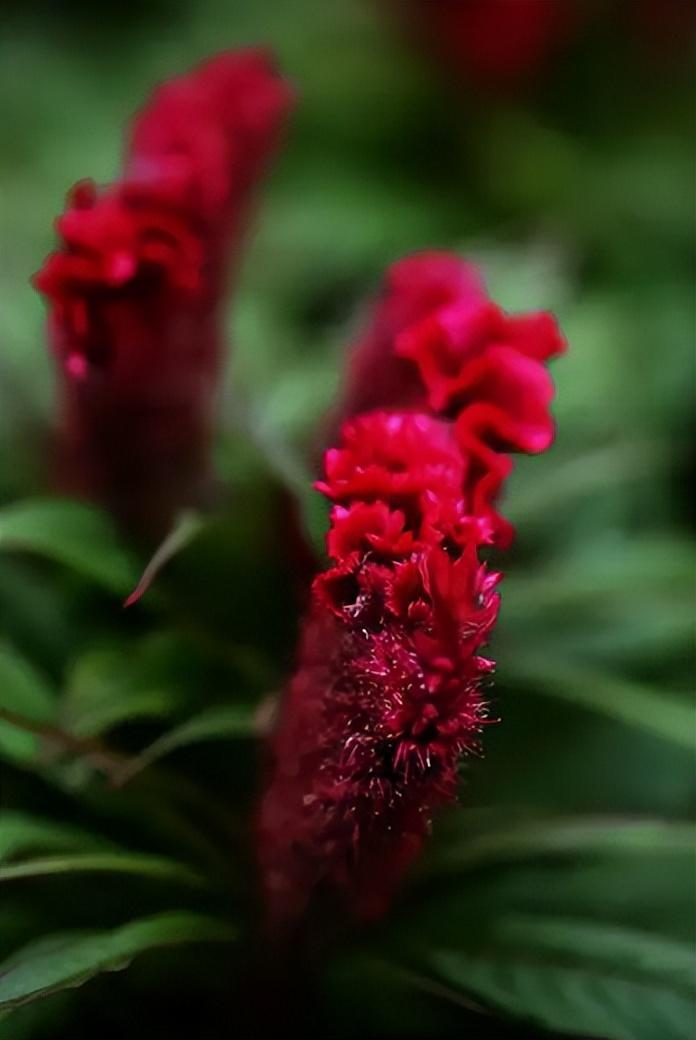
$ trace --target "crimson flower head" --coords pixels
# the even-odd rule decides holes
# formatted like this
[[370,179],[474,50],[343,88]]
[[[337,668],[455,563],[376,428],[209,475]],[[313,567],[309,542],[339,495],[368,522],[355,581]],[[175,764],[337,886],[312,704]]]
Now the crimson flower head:
[[[478,268],[449,252],[427,251],[404,258],[389,268],[365,330],[350,351],[345,390],[331,419],[330,429],[338,432],[345,421],[364,411],[379,407],[420,411],[456,422],[458,445],[466,464],[468,493],[472,500],[471,512],[482,522],[487,518],[495,543],[503,545],[513,536],[508,523],[495,512],[494,500],[513,466],[507,451],[538,452],[546,450],[553,441],[554,427],[550,409],[554,389],[544,363],[565,351],[565,343],[554,317],[546,311],[510,316],[491,300]],[[330,470],[343,455],[330,449],[326,462]]]
[[221,310],[227,279],[248,214],[251,192],[278,144],[291,101],[291,92],[263,51],[225,53],[159,88],[134,122],[121,178],[105,190],[83,181],[69,193],[66,211],[56,224],[61,248],[50,256],[33,281],[49,302],[49,335],[57,363],[61,397],[60,482],[65,488],[102,500],[134,533],[158,537],[169,524],[177,507],[199,500],[211,477],[209,455],[214,399],[222,358]]
[[404,376],[387,387],[383,407],[344,417],[337,446],[328,449],[317,488],[334,503],[326,542],[331,565],[315,578],[300,641],[297,669],[286,691],[271,744],[272,770],[258,816],[258,848],[270,921],[277,928],[287,927],[317,903],[363,919],[383,914],[403,874],[426,840],[434,810],[456,798],[459,761],[465,753],[477,752],[488,715],[484,686],[493,664],[483,653],[499,611],[498,573],[480,559],[483,545],[509,543],[513,531],[493,505],[511,465],[509,450],[538,452],[549,446],[554,432],[548,410],[552,391],[543,363],[565,347],[554,320],[544,313],[511,318],[490,301],[477,270],[450,254],[424,253],[393,265],[367,332],[355,352],[344,407],[360,397],[355,372],[380,364]]

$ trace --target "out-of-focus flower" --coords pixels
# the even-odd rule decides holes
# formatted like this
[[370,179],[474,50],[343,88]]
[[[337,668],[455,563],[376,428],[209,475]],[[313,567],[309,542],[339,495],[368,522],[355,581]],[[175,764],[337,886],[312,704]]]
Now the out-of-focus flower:
[[[362,366],[364,349],[373,365],[413,365],[400,382],[386,386],[387,407],[344,420],[339,446],[326,451],[323,479],[316,485],[334,504],[326,545],[332,565],[315,579],[300,646],[298,668],[287,690],[272,743],[273,771],[259,811],[259,853],[271,921],[278,927],[297,919],[315,899],[328,899],[353,916],[370,917],[383,913],[403,873],[426,839],[433,810],[456,797],[458,763],[462,754],[476,750],[487,715],[481,682],[494,666],[481,653],[497,617],[499,575],[479,560],[481,545],[508,542],[513,530],[491,505],[511,467],[508,450],[540,451],[549,446],[553,431],[548,411],[551,387],[542,364],[564,347],[556,325],[547,314],[511,319],[489,301],[476,270],[451,255],[429,253],[407,259],[392,267],[370,331],[359,347],[354,372]],[[354,402],[359,387],[352,384],[347,397]]]
[[598,29],[624,51],[633,51],[644,70],[659,69],[666,61],[693,62],[696,24],[696,4],[691,0],[380,0],[392,12],[417,47],[425,52],[453,77],[468,87],[490,94],[514,95],[547,76],[587,30],[592,34]]
[[148,538],[162,535],[178,506],[199,502],[210,481],[210,445],[215,395],[222,358],[221,308],[231,260],[235,257],[249,209],[251,192],[277,146],[291,102],[291,92],[262,50],[225,53],[159,88],[134,123],[121,180],[101,192],[87,181],[74,188],[57,226],[61,244],[34,280],[49,302],[49,333],[58,368],[61,408],[58,482],[64,489],[102,500],[131,531]]
[[692,0],[625,0],[621,6],[625,24],[621,27],[635,37],[643,54],[651,59],[659,68],[667,62],[677,61],[693,63],[696,47],[696,3]]
[[576,28],[580,8],[571,0],[390,0],[418,40],[457,77],[480,88],[502,91],[513,89],[535,78],[564,44]]

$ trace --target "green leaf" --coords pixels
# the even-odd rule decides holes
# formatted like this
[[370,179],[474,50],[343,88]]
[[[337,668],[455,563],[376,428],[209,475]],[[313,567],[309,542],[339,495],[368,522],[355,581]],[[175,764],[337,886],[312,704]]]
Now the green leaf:
[[157,760],[177,749],[198,742],[251,736],[254,732],[254,711],[250,705],[235,705],[210,709],[190,719],[166,733],[143,751],[125,764],[115,777],[117,783],[124,783]]
[[336,1037],[391,1037],[400,1040],[405,1036],[412,1038],[452,1037],[461,1035],[466,1013],[483,1011],[479,1003],[462,993],[460,989],[443,984],[435,979],[432,972],[414,971],[372,955],[350,951],[330,959],[322,973],[321,982],[335,1021],[342,1023]]
[[166,858],[142,853],[100,852],[96,853],[78,853],[62,856],[34,858],[29,860],[0,867],[0,883],[33,878],[89,873],[120,873],[169,880],[195,885],[206,883],[202,877],[185,865]]
[[502,920],[495,930],[500,943],[523,950],[534,949],[552,956],[586,958],[609,969],[620,967],[627,973],[661,979],[696,995],[696,964],[687,943],[672,940],[647,932],[578,920],[516,915]]
[[692,749],[695,741],[696,707],[684,697],[678,698],[666,691],[655,689],[603,672],[591,670],[576,662],[565,663],[544,655],[542,662],[531,656],[517,655],[515,661],[515,676],[532,685],[535,691],[603,714],[629,725],[637,727],[683,748]]
[[458,872],[454,860],[426,884],[407,893],[399,915],[386,924],[382,938],[393,961],[458,993],[488,1004],[498,1011],[556,1030],[621,1040],[674,1039],[690,1035],[683,1024],[693,1021],[688,987],[693,939],[693,845],[689,843],[690,828],[648,821],[628,823],[626,832],[616,827],[616,849],[606,828],[597,831],[586,819],[577,829],[569,822],[533,835],[522,822],[507,834],[474,836],[471,863],[467,864],[465,841],[459,847],[465,866]]
[[484,1000],[499,1011],[551,1029],[624,1040],[691,1040],[695,1010],[694,955],[688,944],[676,942],[648,933],[585,921],[519,917],[503,921],[496,930],[493,943],[480,951],[435,950],[426,957],[437,979]]
[[31,499],[9,505],[0,510],[0,550],[12,551],[17,550],[35,553],[69,567],[109,591],[124,596],[137,580],[137,568],[126,550],[119,544],[114,528],[104,513],[92,506],[75,501],[55,499]]
[[60,583],[48,583],[42,568],[36,568],[34,559],[0,553],[0,615],[5,637],[16,646],[21,646],[24,653],[55,668],[59,668],[74,644],[75,615],[79,607],[71,590]]
[[553,472],[553,479],[542,482],[530,480],[522,484],[514,484],[507,498],[507,509],[515,524],[525,524],[535,519],[547,517],[554,509],[571,507],[582,497],[605,492],[608,485],[612,487],[653,473],[657,465],[669,457],[668,446],[660,442],[643,441],[620,441],[573,457],[556,466]]
[[585,856],[641,856],[646,852],[666,856],[683,853],[690,855],[696,845],[696,830],[692,825],[668,821],[607,817],[565,817],[532,819],[481,832],[466,827],[465,819],[457,829],[451,828],[446,840],[440,839],[423,864],[425,877],[435,874],[475,870],[497,864],[557,855]]
[[175,708],[178,692],[172,688],[171,675],[166,673],[173,668],[168,655],[173,645],[172,637],[164,633],[153,633],[140,643],[88,651],[77,659],[70,671],[60,709],[61,722],[64,728],[80,738],[99,736],[115,726],[132,720],[145,718],[166,719]]
[[690,580],[696,560],[693,546],[685,540],[674,537],[644,537],[623,545],[618,550],[615,540],[608,535],[602,540],[597,540],[571,557],[551,564],[529,577],[511,575],[507,582],[505,614],[523,618],[534,610],[550,615],[574,607],[588,605],[596,607],[599,602],[645,596],[654,597],[661,593],[692,599],[692,586]]
[[171,912],[129,923],[114,930],[73,936],[68,934],[45,940],[38,947],[34,944],[15,954],[0,967],[0,1009],[12,1009],[43,998],[68,987],[79,986],[101,972],[119,970],[127,967],[135,956],[150,950],[187,943],[214,941],[232,941],[236,936],[235,930],[229,925],[210,917],[182,912]]
[[318,561],[326,558],[326,537],[329,526],[329,515],[332,504],[310,485],[303,493],[297,493],[297,505],[307,536],[310,545],[314,548]]
[[25,716],[36,722],[50,722],[55,713],[56,697],[49,683],[33,665],[7,644],[0,643],[0,707]]
[[431,949],[462,948],[491,933],[501,912],[531,915],[554,915],[560,918],[579,918],[618,926],[635,927],[681,940],[692,940],[694,901],[693,876],[693,848],[681,848],[680,844],[670,851],[655,845],[640,851],[628,849],[566,855],[529,857],[512,861],[481,861],[481,869],[471,870],[445,867],[441,872],[404,891],[401,913],[390,918],[384,930],[384,943],[397,954],[407,953],[419,965],[422,952]]
[[[314,477],[304,458],[291,448],[286,437],[281,437],[266,424],[260,421],[258,415],[251,414],[246,417],[244,430],[261,454],[270,471],[283,486],[290,496],[310,548],[314,550],[318,560],[324,559],[326,552],[325,540],[331,503],[313,487]],[[244,413],[238,408],[238,416]]]
[[[24,658],[9,645],[0,643],[0,709],[25,718],[34,723],[50,723],[54,718],[57,698],[46,679]],[[0,718],[0,754],[12,761],[22,763],[32,760],[39,752],[40,736],[14,726],[11,721]]]
[[70,733],[82,738],[96,737],[124,723],[145,719],[162,719],[167,717],[173,709],[171,698],[166,690],[153,690],[129,691],[129,696],[122,699],[104,700],[98,704],[96,698],[83,715],[71,714],[67,728]]
[[108,844],[105,840],[79,828],[55,821],[29,815],[23,812],[3,809],[0,813],[0,863],[7,862],[27,853],[51,851],[78,850]]

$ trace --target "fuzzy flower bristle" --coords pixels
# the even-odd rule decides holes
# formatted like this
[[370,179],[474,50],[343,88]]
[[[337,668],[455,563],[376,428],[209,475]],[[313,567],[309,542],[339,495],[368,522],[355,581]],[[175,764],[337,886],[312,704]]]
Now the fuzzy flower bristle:
[[[508,545],[513,530],[494,505],[512,465],[508,450],[541,451],[552,441],[551,384],[542,363],[563,350],[564,343],[550,314],[510,317],[491,302],[476,270],[450,254],[428,253],[402,260],[390,270],[369,329],[353,352],[347,392],[342,403],[339,444],[325,452],[323,476],[315,486],[334,503],[326,543],[332,565],[315,578],[298,654],[298,666],[286,692],[271,745],[273,765],[258,820],[259,854],[270,921],[281,929],[300,918],[314,900],[329,899],[351,916],[372,917],[384,912],[402,875],[427,838],[434,810],[455,799],[460,756],[477,751],[488,714],[482,684],[494,665],[482,652],[499,614],[498,575],[479,559],[482,545]],[[361,398],[355,372],[368,379],[367,397],[372,395],[371,365],[400,376],[390,385],[382,408],[357,415],[351,410]]]

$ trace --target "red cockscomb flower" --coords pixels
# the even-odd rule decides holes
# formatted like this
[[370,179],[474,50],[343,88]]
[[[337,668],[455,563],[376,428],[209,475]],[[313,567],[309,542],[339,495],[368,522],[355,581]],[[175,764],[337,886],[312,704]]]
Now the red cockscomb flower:
[[[353,370],[368,374],[367,362],[399,373],[399,379],[385,390],[384,408],[344,420],[339,446],[326,451],[323,478],[316,485],[334,504],[326,545],[333,564],[315,579],[300,646],[298,667],[284,699],[272,743],[273,771],[259,811],[259,854],[271,921],[278,927],[296,920],[314,899],[331,899],[352,915],[369,918],[384,911],[402,874],[425,841],[434,809],[455,798],[459,757],[477,748],[487,712],[481,682],[493,666],[481,653],[497,617],[499,576],[478,558],[481,545],[509,541],[513,529],[492,506],[511,465],[508,450],[539,451],[549,446],[554,431],[548,412],[551,386],[542,363],[564,348],[556,324],[548,314],[511,318],[489,301],[477,272],[451,255],[432,253],[410,258],[392,267],[370,331],[359,346]],[[355,402],[361,388],[353,381],[345,400]]]
[[[508,523],[496,513],[493,500],[513,466],[505,450],[535,452],[546,450],[553,438],[554,425],[549,410],[554,390],[544,363],[564,351],[565,342],[552,315],[542,312],[510,316],[490,300],[478,269],[450,253],[430,251],[408,257],[390,266],[365,333],[350,351],[345,390],[329,426],[338,433],[346,419],[373,408],[411,409],[456,419],[460,447],[467,469],[467,484],[472,503],[470,513],[489,525],[494,540],[503,546],[512,537]],[[330,474],[347,452],[330,451],[326,463]],[[349,470],[348,483],[364,481],[364,474]]]
[[587,0],[381,0],[384,7],[389,7],[414,43],[464,86],[492,94],[511,96],[544,78],[575,45],[585,31],[601,31],[626,53],[634,51],[644,73],[659,72],[666,61],[680,66],[693,59],[696,7],[692,0],[614,0],[613,4]]
[[62,247],[49,257],[34,282],[49,301],[49,333],[58,368],[61,398],[60,469],[58,480],[64,488],[102,500],[136,534],[158,537],[166,529],[177,507],[199,500],[210,478],[210,443],[214,399],[222,356],[221,307],[228,270],[248,213],[251,191],[276,147],[292,96],[265,53],[251,50],[222,55],[158,89],[134,123],[121,180],[101,192],[87,181],[71,191],[66,211],[56,224]]
[[[328,544],[335,564],[314,581],[310,611],[304,625],[299,668],[287,692],[273,746],[274,774],[261,808],[260,855],[271,918],[277,925],[301,915],[315,891],[347,900],[350,911],[362,917],[382,913],[399,878],[424,841],[433,809],[455,797],[458,761],[464,751],[475,749],[487,713],[479,682],[492,665],[479,654],[497,614],[496,575],[486,571],[477,558],[475,541],[461,544],[454,529],[425,522],[429,505],[425,485],[417,477],[409,488],[410,509],[390,509],[390,474],[395,480],[397,503],[402,503],[399,469],[390,472],[388,459],[384,471],[385,500],[369,504],[360,500],[334,510]],[[434,443],[432,465],[426,460],[434,421],[423,418],[421,449],[422,477],[440,467],[441,444]],[[373,429],[398,417],[379,412],[371,417]],[[459,494],[455,483],[448,492]]]
[[483,89],[504,92],[529,82],[542,72],[576,30],[583,17],[581,7],[570,0],[440,0],[390,0],[404,18],[414,37],[427,47],[438,61],[464,82]]

